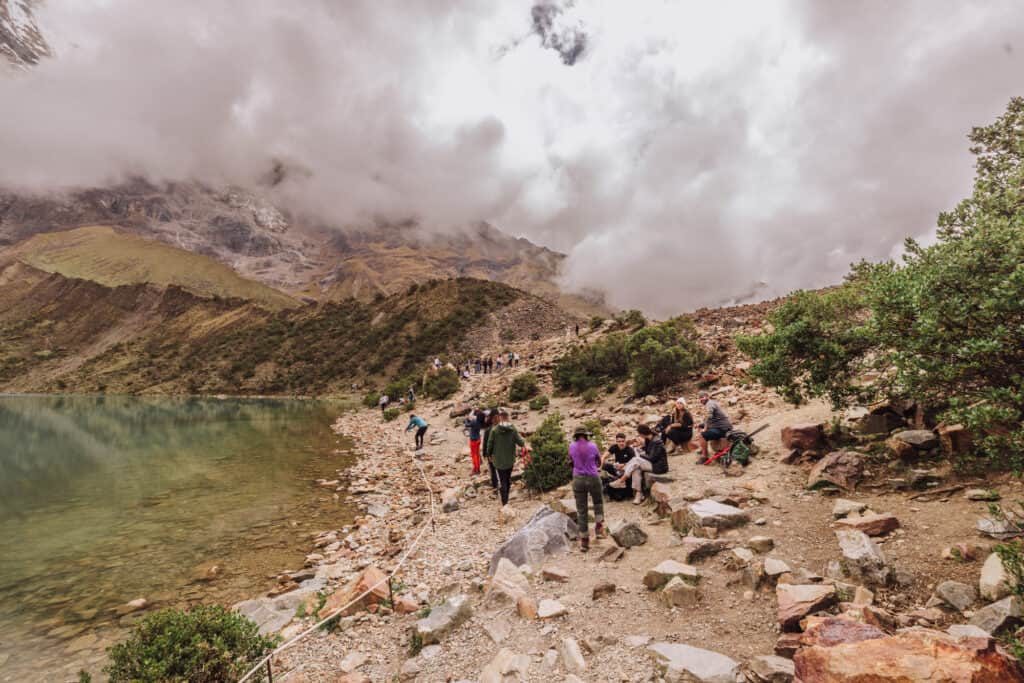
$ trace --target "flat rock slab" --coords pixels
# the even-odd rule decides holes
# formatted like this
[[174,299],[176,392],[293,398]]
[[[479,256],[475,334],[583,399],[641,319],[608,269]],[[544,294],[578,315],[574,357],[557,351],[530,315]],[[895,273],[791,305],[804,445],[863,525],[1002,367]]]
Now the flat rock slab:
[[970,624],[978,627],[991,634],[995,634],[999,630],[1005,626],[1020,622],[1024,614],[1024,605],[1018,597],[1011,596],[976,611],[969,621]]
[[800,620],[811,613],[829,606],[837,601],[835,587],[831,585],[809,585],[781,584],[776,587],[776,594],[778,602],[778,622],[781,630],[793,630],[799,627]]
[[458,595],[448,599],[440,605],[433,608],[430,614],[416,623],[416,633],[420,638],[423,645],[438,644],[445,636],[472,616],[472,610],[468,596]]
[[887,513],[881,514],[873,514],[856,517],[848,517],[843,519],[839,519],[836,523],[837,528],[842,528],[855,529],[861,531],[869,536],[878,536],[886,534],[892,531],[900,526],[900,522],[894,515]]
[[699,580],[699,572],[695,567],[683,564],[673,560],[665,560],[646,573],[643,580],[644,585],[650,590],[658,590],[670,581],[673,577],[677,577],[689,583],[696,584]]
[[750,521],[749,514],[739,508],[709,499],[704,499],[688,505],[687,516],[691,529],[699,529],[703,527],[712,527],[720,530],[733,528],[745,525]]
[[558,513],[546,505],[539,508],[525,525],[495,551],[491,559],[489,574],[493,575],[497,568],[500,559],[505,558],[509,560],[516,566],[529,565],[538,569],[547,557],[566,552],[570,549],[570,542],[578,538],[578,527],[566,514]]
[[722,654],[683,644],[660,642],[648,646],[648,651],[652,653],[661,668],[667,681],[692,681],[700,683],[735,683],[739,674],[739,663]]
[[832,514],[834,518],[839,519],[851,514],[855,513],[859,514],[867,508],[867,504],[861,502],[844,499],[837,499],[833,507]]
[[788,683],[793,680],[795,668],[792,660],[775,655],[761,655],[753,658],[747,663],[746,670],[747,678],[756,683]]
[[977,592],[973,586],[959,582],[953,581],[944,581],[937,585],[935,589],[935,596],[962,613],[977,601]]

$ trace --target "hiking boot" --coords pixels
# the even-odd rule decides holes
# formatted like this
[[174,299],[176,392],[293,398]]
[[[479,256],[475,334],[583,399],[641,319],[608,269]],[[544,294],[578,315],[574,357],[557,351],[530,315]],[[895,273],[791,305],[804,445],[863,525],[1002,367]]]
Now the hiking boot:
[[607,538],[608,533],[603,522],[597,522],[595,525],[595,539],[603,538]]
[[638,492],[635,496],[633,502],[634,505],[639,505],[643,503],[647,498],[643,494]]
[[624,478],[620,478],[613,481],[609,483],[609,487],[613,488],[622,489],[626,487],[626,483]]
[[588,552],[590,547],[589,536],[580,536],[580,547],[582,552]]

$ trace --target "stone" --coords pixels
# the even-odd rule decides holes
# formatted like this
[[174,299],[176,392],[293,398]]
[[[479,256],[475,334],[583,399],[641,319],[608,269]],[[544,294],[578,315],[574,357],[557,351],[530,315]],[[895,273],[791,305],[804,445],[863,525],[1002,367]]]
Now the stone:
[[688,527],[695,531],[705,528],[712,528],[720,530],[735,528],[747,524],[750,519],[748,513],[734,506],[721,503],[706,498],[689,505],[687,509],[687,517]]
[[395,599],[394,606],[395,611],[401,614],[410,614],[419,611],[419,603],[413,598],[410,596],[404,595]]
[[598,600],[599,598],[611,595],[616,591],[616,585],[609,581],[602,581],[593,587],[592,592],[592,600]]
[[977,593],[973,586],[959,582],[953,581],[944,581],[937,585],[935,589],[935,595],[947,604],[961,612],[969,608],[977,599]]
[[957,639],[945,633],[921,628],[911,628],[890,636],[828,646],[818,645],[803,648],[794,655],[795,678],[803,683],[823,683],[835,681],[861,681],[875,683],[907,683],[919,681],[945,682],[1024,681],[1024,673],[1016,662],[998,652],[991,640],[975,639]]
[[509,560],[501,557],[496,570],[488,580],[485,589],[485,604],[516,603],[520,598],[529,594],[530,590],[529,581],[520,569]]
[[747,566],[754,558],[754,553],[747,548],[734,548],[726,559],[725,563],[727,568],[733,570],[739,570]]
[[800,637],[800,646],[819,646],[830,647],[838,644],[859,642],[873,639],[884,638],[887,634],[877,626],[842,616],[838,617],[828,616],[811,616],[807,618],[805,631]]
[[689,583],[696,584],[699,579],[699,574],[696,568],[690,565],[686,565],[673,560],[665,560],[645,574],[643,581],[644,585],[650,590],[659,590],[674,577],[678,577]]
[[405,681],[414,681],[419,675],[421,671],[420,665],[416,659],[408,659],[403,664],[399,673],[400,680]]
[[882,514],[873,514],[856,517],[849,517],[836,521],[837,528],[846,528],[859,530],[870,536],[877,536],[886,534],[901,526],[898,520],[894,515],[887,513]]
[[888,407],[882,407],[872,411],[858,420],[856,426],[857,430],[863,434],[872,435],[885,435],[904,425],[904,419]]
[[1000,557],[995,553],[991,553],[986,559],[982,567],[979,580],[979,592],[982,598],[989,601],[997,601],[1013,593],[1016,583],[1007,571]]
[[573,522],[578,522],[577,515],[577,511],[574,497],[567,497],[565,498],[557,499],[551,502],[550,506],[553,511],[564,514],[572,519]]
[[1008,519],[998,519],[987,517],[983,517],[978,520],[976,524],[976,528],[979,532],[998,540],[1004,540],[1019,537],[1024,534],[1021,528]]
[[581,673],[587,670],[587,664],[583,656],[578,643],[574,638],[563,638],[559,645],[559,653],[562,659],[563,665],[569,673]]
[[655,505],[655,512],[660,517],[664,517],[669,516],[670,512],[669,502],[672,497],[671,489],[665,484],[660,482],[656,482],[651,485],[649,494],[651,499]]
[[599,561],[610,563],[618,561],[626,554],[624,549],[617,546],[609,546],[599,557]]
[[525,525],[521,528],[496,550],[491,559],[489,570],[489,574],[493,574],[496,570],[500,559],[504,558],[509,560],[516,566],[528,565],[539,568],[548,557],[569,551],[571,542],[578,538],[578,527],[567,515],[553,511],[550,507],[544,505],[539,508]]
[[472,610],[468,596],[464,595],[458,595],[447,599],[444,603],[432,609],[429,615],[417,621],[416,626],[416,632],[423,645],[438,643],[450,632],[463,623],[472,616]]
[[145,609],[150,603],[144,598],[139,598],[118,606],[115,610],[115,614],[118,616],[122,616]]
[[568,582],[570,578],[568,571],[560,567],[550,566],[541,570],[541,576],[543,580],[562,583]]
[[542,619],[550,619],[559,617],[567,614],[567,610],[561,603],[556,600],[550,599],[544,599],[539,602],[537,613],[537,618]]
[[874,598],[874,593],[863,586],[857,586],[854,593],[853,604],[860,606],[865,606],[873,604]]
[[863,476],[864,468],[863,457],[859,454],[849,451],[837,451],[827,455],[817,462],[808,475],[807,488],[813,489],[825,486],[835,486],[845,490],[853,490]]
[[449,488],[442,492],[441,498],[442,502],[442,509],[445,513],[456,511],[460,508],[460,496],[461,490],[456,488]]
[[801,646],[800,641],[802,634],[798,632],[787,633],[785,632],[780,634],[773,649],[775,654],[779,656],[791,659]]
[[327,615],[348,604],[340,613],[341,616],[349,616],[390,599],[391,595],[389,590],[387,574],[372,565],[365,568],[358,577],[342,588],[329,595],[319,614]]
[[500,683],[523,682],[528,681],[531,658],[524,654],[518,654],[507,648],[501,648],[492,660],[482,670],[479,677],[479,683]]
[[929,451],[939,446],[939,438],[932,430],[905,430],[895,434],[886,441],[886,445],[897,455],[902,458],[912,457],[920,453]]
[[824,446],[824,425],[820,423],[806,423],[783,427],[781,431],[781,439],[783,447],[790,450],[797,449],[802,451],[818,449]]
[[956,638],[990,638],[991,635],[980,627],[968,624],[955,624],[949,626],[946,630],[947,633]]
[[973,445],[973,439],[971,433],[962,425],[958,424],[950,425],[940,424],[937,428],[941,448],[944,453],[951,456],[966,454],[970,452]]
[[1001,497],[997,491],[990,489],[968,489],[964,494],[967,499],[973,501],[986,501],[990,502],[999,501]]
[[746,673],[748,680],[752,683],[790,683],[794,676],[794,663],[789,659],[775,655],[763,655],[752,658],[746,665]]
[[858,579],[868,585],[891,585],[893,581],[893,570],[887,563],[883,554],[877,546],[867,535],[860,531],[851,529],[840,529],[835,531],[843,556],[842,564],[847,575],[854,579]]
[[619,546],[624,548],[628,548],[645,544],[648,539],[647,533],[636,523],[623,520],[618,520],[610,526],[610,533],[612,537]]
[[699,588],[684,581],[679,576],[674,576],[669,581],[662,589],[659,593],[660,598],[668,607],[690,606],[694,606],[699,602],[700,596]]
[[538,618],[538,604],[532,596],[524,595],[517,599],[516,604],[517,614],[523,619],[533,620]]
[[517,511],[508,504],[507,504],[499,510],[498,519],[499,524],[506,525],[514,522],[517,517]]
[[507,619],[501,616],[497,616],[485,622],[483,628],[488,637],[497,645],[499,645],[510,636],[512,628],[511,622]]
[[368,658],[366,654],[361,652],[351,652],[343,658],[339,666],[342,672],[347,673],[351,673],[364,664]]
[[864,503],[843,499],[837,499],[833,507],[832,514],[835,519],[839,519],[855,513],[858,514],[864,511],[868,506]]
[[834,586],[830,585],[811,585],[781,584],[776,587],[776,594],[778,602],[777,622],[782,630],[793,630],[798,628],[800,620],[812,612],[825,608],[835,603],[837,598]]
[[666,681],[672,682],[691,681],[699,683],[735,683],[739,674],[739,664],[723,654],[679,643],[657,642],[646,648],[655,658]]
[[683,562],[690,564],[697,560],[712,556],[730,547],[731,543],[723,539],[709,539],[693,536],[685,536],[682,541]]
[[769,577],[778,577],[784,574],[792,571],[787,563],[777,558],[768,557],[764,559],[764,572]]
[[774,547],[774,539],[766,536],[754,536],[749,539],[746,544],[751,550],[761,554],[771,551]]
[[1024,615],[1024,606],[1018,596],[1010,596],[991,604],[976,611],[969,621],[970,624],[978,627],[993,635],[1002,628],[1008,625],[1018,623]]

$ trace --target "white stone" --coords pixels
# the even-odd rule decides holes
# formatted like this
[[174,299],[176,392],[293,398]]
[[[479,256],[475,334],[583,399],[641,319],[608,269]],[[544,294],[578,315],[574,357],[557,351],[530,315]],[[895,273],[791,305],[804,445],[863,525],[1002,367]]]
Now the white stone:
[[649,646],[648,650],[654,655],[669,683],[692,681],[698,683],[735,683],[739,673],[739,666],[737,662],[726,656],[719,653],[683,644],[660,642]]

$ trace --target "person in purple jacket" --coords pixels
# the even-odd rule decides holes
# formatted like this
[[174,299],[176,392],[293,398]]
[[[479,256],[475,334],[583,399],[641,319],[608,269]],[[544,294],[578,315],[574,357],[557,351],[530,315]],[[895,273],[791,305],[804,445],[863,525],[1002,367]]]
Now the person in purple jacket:
[[601,456],[597,446],[589,440],[589,432],[585,426],[576,427],[573,436],[573,442],[569,447],[569,456],[573,465],[573,473],[572,488],[576,502],[577,518],[580,534],[580,545],[583,552],[588,551],[590,546],[589,535],[588,496],[592,499],[595,522],[595,538],[605,537],[606,533],[604,528],[602,483],[599,474]]

